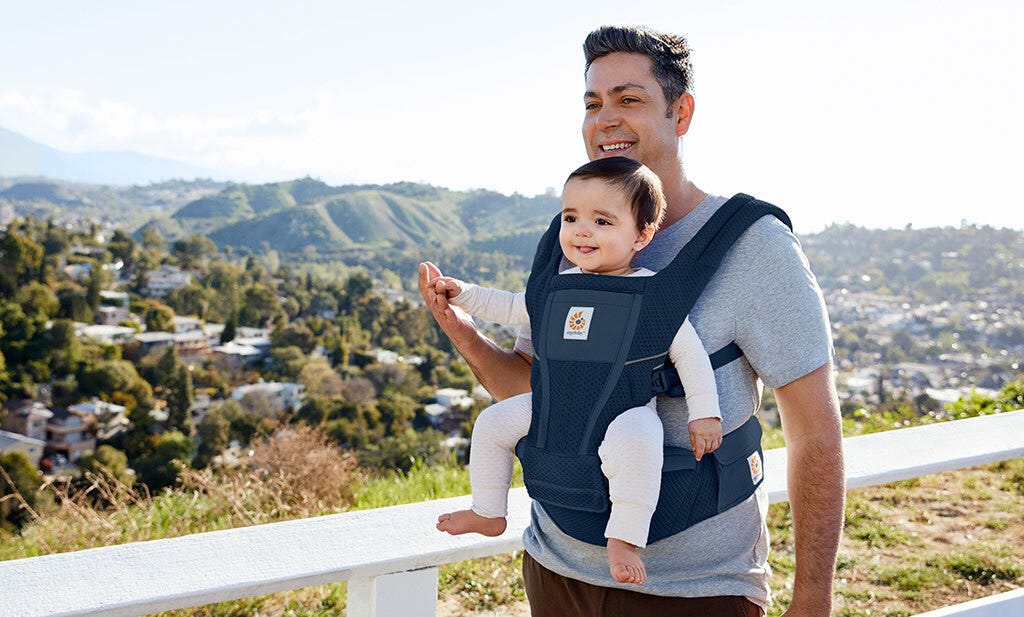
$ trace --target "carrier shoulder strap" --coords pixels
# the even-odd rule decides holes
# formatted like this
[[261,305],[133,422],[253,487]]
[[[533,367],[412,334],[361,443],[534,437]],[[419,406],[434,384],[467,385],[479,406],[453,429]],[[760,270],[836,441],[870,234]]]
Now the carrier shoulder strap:
[[[681,308],[678,326],[682,323],[718,269],[725,256],[736,242],[754,222],[767,215],[773,215],[792,230],[792,224],[787,214],[777,207],[740,192],[722,205],[688,243],[680,251],[676,258],[658,274],[665,273],[671,280],[679,282],[683,297],[677,301]],[[667,357],[665,366],[654,371],[652,378],[655,392],[675,396],[683,396],[678,376]],[[741,357],[744,353],[734,341],[710,354],[712,367],[716,369]]]

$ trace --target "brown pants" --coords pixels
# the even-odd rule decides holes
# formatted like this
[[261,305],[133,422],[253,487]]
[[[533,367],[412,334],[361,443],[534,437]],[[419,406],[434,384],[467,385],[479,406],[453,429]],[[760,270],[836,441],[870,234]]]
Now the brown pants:
[[565,577],[548,570],[536,562],[527,552],[523,554],[523,574],[532,617],[761,617],[762,612],[760,607],[741,596],[725,596],[694,598],[657,596],[623,589],[600,587]]

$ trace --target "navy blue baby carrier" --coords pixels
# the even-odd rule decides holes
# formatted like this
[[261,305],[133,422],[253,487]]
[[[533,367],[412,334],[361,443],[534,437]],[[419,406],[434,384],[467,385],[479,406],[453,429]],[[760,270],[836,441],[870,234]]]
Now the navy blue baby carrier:
[[[591,544],[606,545],[604,534],[610,511],[607,482],[601,471],[597,450],[612,419],[627,409],[644,405],[656,394],[683,395],[677,374],[666,354],[671,341],[731,246],[753,222],[766,215],[774,215],[791,228],[788,216],[776,207],[741,193],[725,203],[668,266],[650,278],[557,273],[563,257],[558,240],[560,216],[554,219],[538,247],[525,295],[535,349],[531,373],[533,408],[529,432],[515,447],[521,461],[527,490],[564,533]],[[697,462],[689,449],[666,446],[659,502],[650,525],[649,542],[660,540],[730,508],[749,497],[761,482],[761,428],[755,417],[725,436],[719,450]],[[742,352],[734,342],[709,356],[716,369],[742,356]]]

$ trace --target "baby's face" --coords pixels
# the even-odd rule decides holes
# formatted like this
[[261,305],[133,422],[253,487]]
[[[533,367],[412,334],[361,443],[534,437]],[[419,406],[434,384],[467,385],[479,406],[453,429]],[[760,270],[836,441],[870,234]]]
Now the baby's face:
[[653,230],[639,230],[627,199],[622,190],[600,179],[583,179],[573,178],[564,186],[562,201],[563,207],[559,238],[561,248],[566,258],[585,272],[612,275],[623,275],[632,272],[631,264],[634,254],[649,242]]

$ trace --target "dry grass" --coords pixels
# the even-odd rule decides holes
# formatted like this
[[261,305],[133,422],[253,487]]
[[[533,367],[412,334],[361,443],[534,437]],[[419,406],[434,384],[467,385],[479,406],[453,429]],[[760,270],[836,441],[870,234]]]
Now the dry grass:
[[133,488],[108,475],[86,474],[86,483],[61,482],[50,485],[55,503],[24,529],[18,541],[0,542],[0,559],[10,559],[77,550],[306,517],[341,511],[350,505],[359,485],[364,481],[354,457],[331,445],[323,434],[315,430],[302,428],[279,433],[255,447],[243,465],[227,470],[182,470],[178,488],[152,497],[143,489]]

